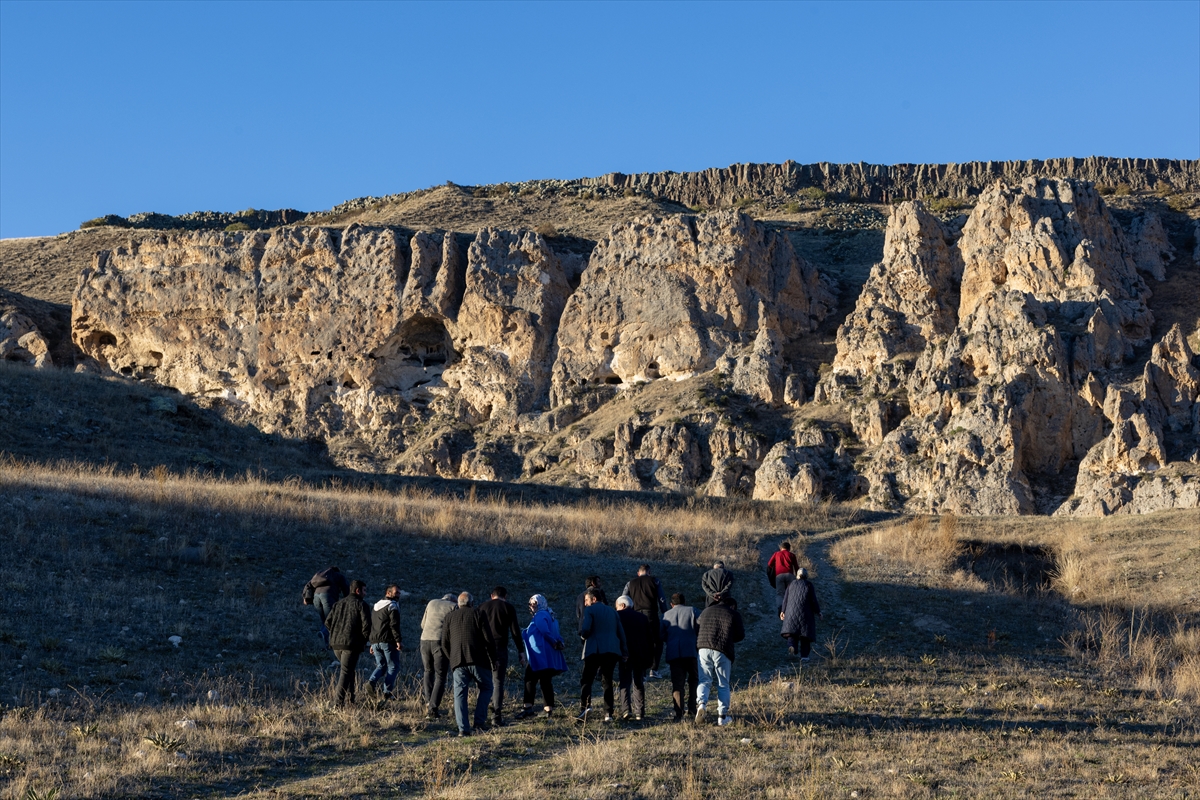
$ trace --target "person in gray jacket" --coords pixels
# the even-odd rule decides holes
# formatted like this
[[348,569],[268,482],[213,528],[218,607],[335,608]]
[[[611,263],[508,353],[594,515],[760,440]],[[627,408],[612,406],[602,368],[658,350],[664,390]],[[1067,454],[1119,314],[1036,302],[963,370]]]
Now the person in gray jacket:
[[580,624],[580,635],[584,642],[582,657],[584,663],[581,682],[580,712],[577,719],[585,723],[590,707],[592,691],[597,674],[602,678],[605,709],[605,722],[611,722],[615,707],[613,683],[613,672],[618,660],[627,659],[629,654],[623,626],[617,612],[599,600],[599,593],[594,589],[589,589],[585,594],[585,608]]
[[[661,625],[662,640],[664,644],[664,656],[670,668],[675,722],[681,722],[685,711],[690,716],[695,716],[698,679],[697,645],[698,623],[695,609],[687,604],[682,593],[674,593],[671,598],[671,609],[665,613]],[[683,696],[686,689],[686,704]]]
[[449,670],[449,660],[442,647],[441,641],[446,616],[457,607],[457,594],[447,593],[442,598],[429,601],[421,621],[421,631],[420,650],[423,668],[422,699],[426,706],[426,719],[436,719],[440,714],[439,706],[444,694]]

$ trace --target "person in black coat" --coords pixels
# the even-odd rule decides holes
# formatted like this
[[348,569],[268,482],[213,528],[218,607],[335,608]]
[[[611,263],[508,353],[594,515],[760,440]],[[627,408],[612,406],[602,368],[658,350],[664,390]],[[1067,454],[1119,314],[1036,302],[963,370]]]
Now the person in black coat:
[[707,704],[714,685],[716,684],[718,724],[724,726],[733,722],[730,714],[732,666],[735,656],[735,644],[745,638],[744,624],[733,600],[718,593],[714,598],[716,602],[704,610],[698,621],[697,645],[699,653],[700,682],[697,689],[697,709],[695,721],[700,724],[705,718]]
[[365,584],[358,579],[349,584],[349,595],[336,602],[326,619],[329,635],[329,642],[338,659],[340,670],[336,690],[336,703],[343,706],[347,701],[354,704],[356,695],[355,687],[356,669],[359,658],[367,646],[371,632],[371,612],[363,599]]
[[788,655],[795,655],[799,652],[801,663],[808,663],[812,644],[816,634],[816,617],[822,616],[814,587],[809,579],[807,569],[799,568],[796,572],[796,578],[788,587],[784,597],[780,618],[782,622],[781,635],[788,640]]
[[639,722],[643,719],[645,710],[644,682],[646,669],[652,663],[654,642],[646,615],[634,609],[632,598],[622,595],[616,602],[616,610],[624,630],[629,657],[619,663],[619,695],[623,719],[632,717]]
[[461,592],[457,599],[457,608],[446,615],[442,637],[442,648],[449,662],[453,677],[453,692],[455,715],[460,737],[470,735],[472,731],[468,705],[468,694],[471,684],[479,686],[473,728],[486,731],[488,705],[493,691],[491,668],[495,647],[489,631],[482,618],[471,605],[473,598],[469,592]]
[[637,576],[626,584],[622,595],[631,598],[633,609],[641,613],[646,617],[650,627],[652,654],[650,668],[650,678],[657,678],[662,654],[662,645],[660,637],[660,626],[662,615],[668,608],[661,583],[658,578],[652,575],[648,564],[642,564],[638,569]]
[[494,724],[501,727],[504,723],[502,714],[506,675],[509,663],[509,644],[510,636],[518,651],[519,662],[523,667],[525,662],[520,628],[518,624],[517,613],[513,605],[507,601],[507,589],[501,585],[493,589],[490,600],[481,604],[477,611],[486,626],[495,646],[494,658],[491,665],[493,684],[492,707]]

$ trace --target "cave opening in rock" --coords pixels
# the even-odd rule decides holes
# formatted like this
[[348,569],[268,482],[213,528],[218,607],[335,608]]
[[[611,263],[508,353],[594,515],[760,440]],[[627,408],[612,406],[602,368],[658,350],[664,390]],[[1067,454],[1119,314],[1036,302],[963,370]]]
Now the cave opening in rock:
[[421,387],[439,384],[442,372],[457,360],[457,354],[453,347],[453,342],[444,322],[440,319],[428,317],[414,317],[404,322],[393,337],[381,348],[373,354],[375,361],[374,382],[382,387],[405,392]]

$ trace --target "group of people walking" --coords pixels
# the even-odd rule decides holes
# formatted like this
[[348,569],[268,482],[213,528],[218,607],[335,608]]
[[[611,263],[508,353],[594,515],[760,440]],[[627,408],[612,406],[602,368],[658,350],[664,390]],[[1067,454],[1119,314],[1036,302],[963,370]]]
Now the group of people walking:
[[[592,693],[598,677],[602,685],[603,721],[645,719],[645,680],[659,678],[664,659],[670,671],[674,720],[704,721],[714,700],[717,725],[730,725],[732,674],[736,644],[745,638],[745,626],[732,592],[735,577],[719,561],[700,578],[706,605],[699,613],[677,592],[667,601],[660,581],[644,563],[610,606],[599,576],[589,576],[575,606],[582,661],[578,721],[585,722],[593,717]],[[528,598],[529,623],[522,629],[505,587],[496,586],[489,599],[477,605],[471,593],[448,594],[427,602],[421,621],[422,698],[428,720],[438,719],[448,681],[459,737],[489,728],[488,709],[493,726],[504,725],[505,686],[512,642],[524,672],[523,703],[517,718],[536,716],[535,699],[540,688],[545,716],[553,716],[556,706],[554,677],[567,671],[567,646],[556,615],[542,593]],[[367,682],[390,699],[399,672],[402,647],[397,586],[388,586],[382,599],[368,607],[363,581],[348,581],[336,566],[316,574],[304,588],[303,601],[317,608],[324,638],[337,655],[339,670],[335,696],[339,705],[354,702],[357,665],[360,655],[369,648],[376,665]],[[807,663],[820,611],[812,584],[785,542],[768,564],[768,579],[776,588],[783,635],[790,651]],[[478,693],[472,714],[468,701],[472,687]]]

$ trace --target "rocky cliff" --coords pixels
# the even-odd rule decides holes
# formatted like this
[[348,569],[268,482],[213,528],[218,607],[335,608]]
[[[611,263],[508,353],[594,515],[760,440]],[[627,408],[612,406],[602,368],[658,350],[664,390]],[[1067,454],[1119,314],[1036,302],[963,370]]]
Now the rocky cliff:
[[[1015,513],[1103,514],[1199,504],[1200,372],[1192,343],[1200,313],[1156,336],[1147,280],[1173,287],[1180,256],[1160,218],[1147,211],[1119,221],[1091,182],[1067,178],[1029,178],[990,182],[967,217],[935,216],[917,201],[892,206],[880,259],[836,332],[836,357],[818,373],[814,356],[833,333],[838,287],[796,252],[787,234],[736,212],[640,216],[614,225],[588,254],[557,251],[535,231],[485,228],[473,236],[362,225],[146,235],[100,253],[79,278],[71,333],[89,368],[163,383],[259,428],[324,442],[337,462],[357,469],[490,480],[522,480],[629,490],[660,490],[812,503],[833,497],[879,507],[972,514]],[[0,331],[9,351],[34,362],[38,345],[24,321],[10,314]],[[1160,180],[1178,162],[1146,163]],[[1133,169],[1081,161],[1073,170]],[[968,170],[951,178],[984,179]]]
[[1134,190],[1152,190],[1162,184],[1174,191],[1200,191],[1200,161],[1189,160],[1089,157],[999,162],[970,162],[958,164],[899,164],[895,165],[814,163],[742,164],[685,173],[611,174],[582,181],[584,185],[641,191],[688,205],[718,206],[730,204],[742,198],[787,197],[809,187],[873,202],[888,202],[899,198],[942,197],[965,197],[978,194],[999,179],[1016,184],[1027,178],[1056,177],[1093,182],[1114,187],[1123,184]]
[[[888,223],[884,261],[877,266],[838,335],[838,354],[818,395],[849,406],[856,431],[868,448],[857,465],[874,505],[918,511],[993,514],[1048,512],[1109,513],[1126,507],[1140,478],[1168,466],[1163,425],[1184,437],[1196,435],[1193,354],[1178,326],[1154,347],[1144,375],[1132,388],[1124,388],[1125,376],[1151,342],[1150,291],[1140,274],[1166,275],[1157,219],[1136,219],[1128,236],[1090,183],[1061,179],[1027,179],[1017,186],[998,182],[982,194],[973,212],[958,226],[944,226],[917,203],[900,204]],[[1198,484],[1177,476],[1186,486],[1164,505],[1193,504]],[[1182,437],[1177,458],[1196,459]]]

